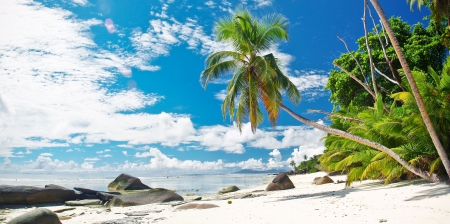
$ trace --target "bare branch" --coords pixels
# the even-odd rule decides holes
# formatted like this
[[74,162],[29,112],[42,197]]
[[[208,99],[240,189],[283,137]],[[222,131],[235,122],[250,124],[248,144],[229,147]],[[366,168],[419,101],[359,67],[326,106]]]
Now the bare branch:
[[[390,81],[396,84],[404,91],[405,91],[405,88],[402,86],[400,81],[399,80],[395,70],[392,65],[391,61],[388,56],[386,52],[386,47],[383,43],[374,19],[372,13],[371,9],[368,5],[369,13],[369,14],[371,18],[377,35],[386,61],[391,71],[392,75],[396,81],[396,82],[391,81],[391,79],[387,78],[387,76],[382,73],[374,66],[376,71],[381,75],[386,78]],[[387,39],[386,40],[386,45],[388,44]],[[385,37],[386,38],[386,34]]]
[[340,115],[334,114],[321,110],[314,110],[308,109],[307,112],[312,113],[321,113],[325,114],[330,117],[336,117],[344,120],[344,121],[348,120],[349,121],[360,123],[364,123],[364,121],[360,120],[355,118],[342,116]]
[[375,71],[379,74],[385,78],[389,81],[395,84],[400,86],[401,88],[400,84],[396,81],[390,78],[380,71],[374,66]]
[[363,77],[364,77],[364,81],[368,80],[367,79],[366,76],[365,76],[362,68],[359,62],[353,54],[349,49],[347,43],[338,35],[337,34],[337,38],[343,42],[349,54],[350,54],[357,64],[360,70]]
[[373,87],[375,95],[378,95],[378,90],[376,82],[374,70],[374,66],[371,49],[369,45],[368,34],[366,20],[366,8],[368,8],[368,4],[367,0],[365,0],[364,3],[364,14],[362,19],[363,21],[365,36],[366,47],[368,52],[369,59],[370,65],[371,74]]
[[339,68],[343,71],[348,75],[362,86],[368,93],[372,95],[373,99],[376,100],[376,96],[372,90],[371,91],[370,87],[357,78],[354,74],[349,72],[341,66],[334,62],[333,61],[333,65],[334,65]]

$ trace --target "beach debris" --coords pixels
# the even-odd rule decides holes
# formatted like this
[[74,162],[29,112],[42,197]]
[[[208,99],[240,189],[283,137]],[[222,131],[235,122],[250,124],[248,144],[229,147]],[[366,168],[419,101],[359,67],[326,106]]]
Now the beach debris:
[[284,190],[294,188],[296,187],[294,185],[288,176],[284,173],[279,173],[266,188],[265,191],[271,191]]
[[65,204],[69,206],[79,206],[96,205],[101,205],[101,200],[97,199],[85,199],[83,200],[78,200],[70,201],[66,201]]
[[123,213],[127,216],[145,216],[151,214],[147,211],[133,211],[135,212],[131,212]]
[[20,186],[4,185],[0,185],[0,205],[30,205],[50,203],[62,203],[68,200],[74,200],[78,198],[74,191],[60,186],[51,184],[52,185],[45,185],[45,188],[30,186]]
[[162,188],[154,188],[154,189],[132,193],[114,196],[110,201],[106,203],[106,206],[110,207],[124,207],[129,206],[149,204],[156,203],[161,203],[175,201],[183,201],[184,199],[183,197],[173,192],[173,191]]
[[226,188],[221,189],[221,190],[217,193],[222,194],[233,192],[240,190],[237,186],[233,185],[234,186],[230,186]]
[[386,222],[388,221],[385,219],[381,219],[380,218],[379,223]]
[[176,208],[174,211],[186,210],[193,209],[206,209],[218,207],[220,206],[214,204],[210,204],[202,203],[203,204],[195,203],[187,203],[189,204],[182,205]]
[[132,176],[128,174],[122,173],[112,182],[108,185],[108,189],[111,191],[135,190],[142,190],[151,189],[150,187],[142,183],[140,179],[136,177]]
[[122,224],[139,223],[149,223],[147,222],[143,222],[143,217],[124,217],[126,218],[110,220],[98,222],[92,223],[95,224]]
[[61,222],[56,213],[55,213],[48,209],[44,208],[37,208],[23,214],[9,221],[7,224],[61,224]]
[[317,177],[313,180],[312,184],[320,185],[330,183],[334,183],[334,182],[329,176],[325,176],[323,177]]
[[232,204],[232,201],[230,200],[226,203],[231,204]]
[[195,196],[195,193],[185,193],[184,196]]
[[67,220],[73,218],[70,216],[58,216],[60,220]]
[[56,213],[61,213],[62,212],[77,209],[74,207],[66,207],[68,208],[63,208],[52,211]]

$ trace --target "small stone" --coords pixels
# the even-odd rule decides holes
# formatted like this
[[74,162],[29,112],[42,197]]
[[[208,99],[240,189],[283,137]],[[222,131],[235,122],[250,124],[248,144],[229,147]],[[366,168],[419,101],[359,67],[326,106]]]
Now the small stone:
[[380,219],[379,221],[380,223],[385,222],[387,222],[387,220],[385,219]]
[[232,204],[232,201],[230,200],[226,203],[231,204]]

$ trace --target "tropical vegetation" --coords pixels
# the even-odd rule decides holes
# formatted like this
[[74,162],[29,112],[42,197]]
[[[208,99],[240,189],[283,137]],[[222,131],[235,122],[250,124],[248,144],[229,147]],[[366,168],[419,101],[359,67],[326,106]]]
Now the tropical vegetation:
[[[245,120],[250,121],[253,133],[263,120],[260,104],[264,107],[272,124],[276,124],[280,109],[282,109],[299,121],[329,133],[325,141],[327,150],[318,160],[329,170],[339,170],[348,171],[348,184],[357,179],[385,177],[387,182],[405,175],[409,177],[419,176],[429,181],[440,181],[437,174],[450,173],[447,168],[449,144],[447,134],[450,121],[446,112],[450,97],[448,77],[450,62],[442,66],[445,49],[430,29],[417,24],[410,33],[409,26],[398,18],[392,18],[390,23],[376,0],[371,0],[382,20],[383,28],[377,27],[370,33],[366,30],[364,37],[358,41],[360,50],[344,54],[333,63],[341,70],[332,71],[328,87],[331,93],[331,101],[335,104],[334,113],[330,115],[333,123],[330,127],[319,124],[297,114],[283,104],[283,93],[295,104],[300,101],[300,93],[279,67],[275,56],[268,52],[275,42],[289,39],[287,31],[287,19],[281,15],[275,14],[256,19],[245,8],[238,8],[233,15],[220,19],[216,24],[217,40],[233,44],[234,50],[216,52],[208,56],[205,69],[200,76],[201,85],[205,88],[213,80],[225,75],[231,75],[226,97],[222,105],[222,111],[224,118],[229,114],[230,119],[235,121],[240,131]],[[400,44],[410,46],[404,55]],[[411,60],[412,72],[406,60]]]

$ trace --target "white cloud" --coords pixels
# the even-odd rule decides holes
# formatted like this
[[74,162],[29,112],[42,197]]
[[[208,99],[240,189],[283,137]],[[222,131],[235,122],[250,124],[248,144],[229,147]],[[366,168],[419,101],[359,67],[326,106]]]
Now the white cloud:
[[11,164],[11,160],[7,157],[5,157],[3,163],[1,167],[3,168],[1,169],[6,169],[10,168]]
[[[186,137],[193,134],[195,130],[189,116],[164,113],[158,114],[132,113],[122,114],[153,105],[163,97],[151,94],[145,94],[135,89],[116,91],[108,91],[108,86],[115,81],[125,63],[126,53],[113,53],[98,49],[92,40],[89,32],[90,26],[102,24],[97,20],[76,20],[70,12],[56,8],[46,8],[36,3],[24,5],[14,1],[6,1],[0,11],[0,27],[4,32],[0,39],[0,47],[2,74],[0,78],[0,132],[8,134],[0,136],[0,156],[12,156],[11,149],[17,147],[36,148],[62,146],[78,144],[106,143],[110,141],[126,141],[128,145],[158,143],[169,146],[175,146],[184,141]],[[166,21],[156,20],[151,22],[153,30],[159,33],[157,37],[159,42],[155,46],[162,45],[159,53],[164,53],[167,45],[177,44],[183,28],[179,23],[170,24]],[[144,69],[147,65],[132,60],[139,59],[129,55],[129,64]],[[195,25],[191,24],[191,30],[184,33],[190,35],[194,30]]]
[[327,95],[328,94],[324,89],[328,81],[329,76],[327,72],[319,70],[294,70],[295,75],[288,75],[288,77],[294,84],[299,90],[303,98],[305,98],[308,100],[313,100]]
[[66,150],[66,152],[73,152],[75,150],[71,149],[67,149],[69,150]]
[[[6,157],[0,167],[0,171],[27,172],[36,173],[43,172],[47,173],[68,172],[77,172],[82,173],[85,171],[94,172],[115,171],[126,172],[130,171],[137,172],[137,171],[161,173],[170,170],[174,172],[190,174],[197,173],[228,172],[236,168],[245,169],[261,170],[278,169],[286,169],[291,159],[283,160],[280,151],[276,149],[269,152],[270,157],[266,163],[259,159],[251,158],[245,161],[237,162],[227,163],[219,159],[216,161],[182,160],[175,158],[171,158],[156,148],[151,148],[146,152],[137,155],[144,155],[151,158],[146,162],[141,162],[137,163],[128,161],[112,166],[108,164],[101,166],[95,166],[95,162],[101,160],[97,157],[91,158],[86,158],[81,165],[71,160],[67,162],[56,159],[53,160],[49,157],[39,155],[35,161],[31,160],[27,164],[19,163],[12,163],[10,159]],[[107,154],[103,157],[110,157],[111,155]],[[294,150],[293,154],[299,152]]]
[[88,4],[88,0],[72,0],[73,2],[82,6],[86,6]]
[[[192,142],[197,142],[202,146],[206,147],[205,150],[210,151],[215,151],[222,150],[228,153],[235,153],[240,154],[244,153],[246,147],[262,148],[266,149],[283,148],[287,148],[299,146],[306,146],[312,148],[324,150],[324,144],[320,139],[326,135],[326,133],[314,128],[311,128],[307,126],[287,126],[289,127],[278,126],[275,130],[269,129],[257,129],[256,133],[253,134],[250,127],[250,123],[243,123],[242,134],[235,125],[229,126],[216,125],[214,126],[204,126],[199,128],[195,136],[188,139]],[[323,124],[323,121],[318,121],[318,123]]]
[[101,157],[108,158],[113,156],[110,154],[103,154],[105,155],[101,155]]
[[50,153],[41,153],[40,156],[45,157],[51,157],[54,155]]
[[228,93],[227,90],[221,90],[220,92],[216,93],[214,94],[216,95],[214,95],[216,99],[223,101],[226,97],[227,93]]
[[204,4],[211,8],[215,8],[215,3],[214,2],[210,0],[210,1],[205,2]]
[[126,151],[122,151],[122,152],[126,157],[128,154],[128,152]]

